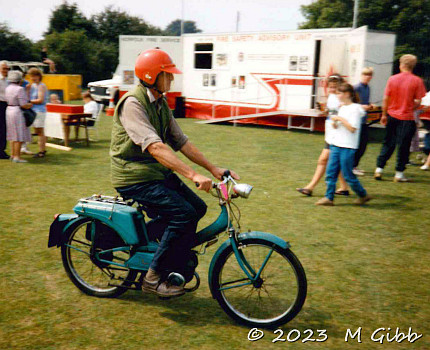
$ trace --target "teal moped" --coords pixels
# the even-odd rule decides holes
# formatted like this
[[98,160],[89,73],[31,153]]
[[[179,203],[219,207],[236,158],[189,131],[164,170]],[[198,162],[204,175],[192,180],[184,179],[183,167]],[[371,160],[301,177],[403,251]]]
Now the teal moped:
[[[290,244],[273,234],[255,231],[240,232],[240,210],[232,201],[237,198],[248,198],[252,189],[249,185],[236,183],[227,173],[222,182],[213,185],[212,194],[218,199],[221,211],[217,219],[207,227],[197,232],[197,244],[191,254],[184,274],[170,273],[165,276],[172,284],[183,284],[187,292],[194,292],[200,286],[200,278],[195,270],[198,263],[198,255],[204,254],[207,248],[216,243],[220,234],[224,232],[228,233],[228,239],[217,249],[210,263],[208,280],[212,295],[228,315],[236,321],[251,327],[273,328],[288,322],[298,314],[304,303],[307,291],[307,282],[304,270],[300,262],[290,249]],[[116,297],[131,289],[140,289],[143,278],[148,269],[158,245],[157,240],[161,234],[152,221],[145,223],[143,209],[132,201],[121,198],[95,195],[81,199],[73,209],[74,214],[57,214],[50,228],[48,247],[60,247],[64,267],[71,281],[83,292],[91,296],[104,297]]]

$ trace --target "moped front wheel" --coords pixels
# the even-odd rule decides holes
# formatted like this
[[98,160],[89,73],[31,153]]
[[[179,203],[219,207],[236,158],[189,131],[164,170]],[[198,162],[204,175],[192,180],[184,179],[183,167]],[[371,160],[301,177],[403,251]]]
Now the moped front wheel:
[[[79,289],[86,294],[99,297],[117,297],[127,291],[128,287],[132,285],[136,278],[137,272],[124,267],[117,266],[108,262],[101,262],[94,258],[92,252],[101,250],[100,248],[92,246],[91,236],[89,234],[93,220],[89,219],[83,219],[78,221],[74,224],[65,232],[67,240],[61,247],[62,259],[63,265],[68,276],[75,285]],[[114,243],[108,248],[114,248],[115,245],[120,246],[126,244],[120,244],[121,240],[116,233],[101,222],[97,222],[95,235],[99,235],[103,231],[104,239]],[[104,255],[105,259],[114,262],[123,262],[130,256],[125,252],[120,251]]]
[[254,281],[249,278],[239,265],[236,257],[231,246],[224,250],[215,263],[211,281],[211,288],[212,294],[226,313],[237,322],[251,327],[274,328],[286,323],[293,319],[300,311],[306,298],[307,290],[307,284],[305,272],[300,262],[291,250],[283,248],[263,239],[246,239],[241,241],[239,252],[255,275],[261,271],[260,278]]

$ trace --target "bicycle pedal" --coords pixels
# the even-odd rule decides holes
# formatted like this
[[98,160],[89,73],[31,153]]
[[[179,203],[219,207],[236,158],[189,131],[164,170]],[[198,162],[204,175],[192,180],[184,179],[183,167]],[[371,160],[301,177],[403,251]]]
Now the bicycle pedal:
[[207,242],[206,246],[204,247],[207,248],[213,245],[218,242],[218,238],[216,238],[212,240]]

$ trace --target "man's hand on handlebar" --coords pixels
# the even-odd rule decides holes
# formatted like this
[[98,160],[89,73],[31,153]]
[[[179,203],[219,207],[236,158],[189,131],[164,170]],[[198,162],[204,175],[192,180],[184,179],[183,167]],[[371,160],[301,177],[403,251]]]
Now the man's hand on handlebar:
[[[219,180],[222,180],[223,175],[224,175],[227,170],[228,169],[223,168],[215,167],[213,171],[212,170],[212,175]],[[237,180],[241,179],[240,178],[240,176],[233,171],[231,170],[229,170],[231,177],[232,177]]]
[[199,190],[203,190],[204,191],[209,192],[212,187],[212,181],[211,179],[199,174],[197,174],[193,177],[192,181],[197,184],[196,185]]

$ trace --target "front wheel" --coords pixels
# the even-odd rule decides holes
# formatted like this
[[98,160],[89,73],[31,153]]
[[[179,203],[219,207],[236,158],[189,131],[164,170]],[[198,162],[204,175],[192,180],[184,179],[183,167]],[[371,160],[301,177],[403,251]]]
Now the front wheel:
[[307,284],[305,272],[297,257],[288,249],[284,249],[265,239],[242,239],[239,250],[253,271],[258,273],[266,262],[259,279],[253,282],[248,278],[239,265],[231,245],[224,250],[215,263],[211,281],[211,290],[214,297],[226,313],[237,322],[253,327],[273,328],[289,322],[299,313],[305,301],[307,292]]
[[[113,263],[101,262],[96,259],[92,253],[126,245],[116,232],[104,224],[96,220],[87,219],[83,219],[78,221],[70,227],[66,233],[68,238],[61,248],[63,265],[71,281],[83,292],[91,296],[104,297],[116,297],[126,292],[136,279],[137,272],[124,267],[117,266],[115,263],[124,263],[129,257],[129,253],[121,251],[104,254],[104,258]],[[95,225],[97,239],[100,243],[93,247],[91,239],[91,231],[92,225]]]

